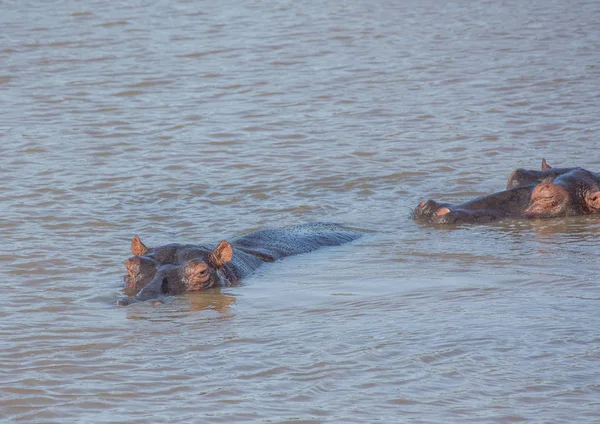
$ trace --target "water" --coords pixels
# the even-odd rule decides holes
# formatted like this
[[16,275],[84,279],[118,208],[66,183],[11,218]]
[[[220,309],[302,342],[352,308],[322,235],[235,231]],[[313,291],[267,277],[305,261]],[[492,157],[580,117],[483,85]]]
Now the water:
[[[600,221],[589,217],[441,229],[415,224],[409,211],[425,198],[455,202],[503,189],[510,172],[517,167],[538,168],[543,156],[554,166],[581,166],[599,172],[600,3],[596,2],[415,2],[235,2],[176,2],[3,2],[0,6],[0,164],[4,183],[0,188],[0,265],[4,303],[0,310],[0,419],[10,422],[306,422],[600,422],[600,345],[597,273]],[[376,231],[351,244],[286,259],[263,267],[241,286],[172,298],[159,308],[144,304],[116,308],[132,236],[138,233],[146,244],[217,242],[255,229],[329,220]]]

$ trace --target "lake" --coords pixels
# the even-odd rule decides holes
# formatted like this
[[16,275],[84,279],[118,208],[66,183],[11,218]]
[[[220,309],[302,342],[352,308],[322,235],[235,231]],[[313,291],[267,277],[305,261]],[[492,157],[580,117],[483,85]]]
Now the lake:
[[[0,310],[0,418],[7,422],[48,423],[160,423],[175,422],[337,423],[394,422],[433,423],[600,422],[600,288],[598,281],[600,217],[583,217],[528,221],[508,220],[486,225],[435,227],[413,222],[410,211],[423,199],[458,202],[504,189],[509,174],[516,168],[539,169],[543,157],[554,167],[580,166],[600,173],[600,19],[600,2],[434,1],[154,1],[116,2],[31,0],[0,3],[0,164],[3,183],[0,189],[0,262],[4,300]],[[369,231],[360,240],[265,265],[240,285],[170,298],[160,307],[145,302],[118,308],[132,236],[138,234],[149,247],[169,243],[213,243],[258,230],[315,221],[337,222]]]

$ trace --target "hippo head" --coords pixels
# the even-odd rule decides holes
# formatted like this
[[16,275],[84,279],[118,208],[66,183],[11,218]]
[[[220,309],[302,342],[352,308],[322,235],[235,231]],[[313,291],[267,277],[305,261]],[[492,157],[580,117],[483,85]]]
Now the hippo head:
[[196,291],[218,286],[226,286],[230,283],[221,271],[223,265],[232,260],[233,254],[233,250],[230,244],[226,241],[221,241],[214,251],[205,253],[202,255],[189,260],[184,266],[182,276],[184,285],[188,291]]
[[530,204],[525,210],[525,215],[529,218],[539,218],[564,216],[568,214],[572,202],[569,193],[565,188],[550,182],[546,182],[536,186],[531,195]]
[[117,304],[125,306],[135,302],[163,298],[164,296],[181,294],[187,291],[198,291],[213,287],[230,285],[231,281],[230,272],[226,271],[223,266],[232,260],[233,250],[229,242],[223,241],[213,250],[198,247],[193,249],[185,248],[181,257],[184,261],[173,263],[161,263],[149,257],[136,256],[126,261],[129,280],[133,283],[147,281],[136,296],[118,300]]

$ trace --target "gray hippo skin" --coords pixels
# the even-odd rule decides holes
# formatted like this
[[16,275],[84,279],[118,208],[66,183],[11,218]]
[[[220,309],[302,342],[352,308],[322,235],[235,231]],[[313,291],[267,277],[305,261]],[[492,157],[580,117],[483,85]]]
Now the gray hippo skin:
[[479,197],[464,203],[455,205],[444,204],[433,212],[427,219],[429,223],[438,224],[483,223],[509,217],[522,217],[529,204],[530,197],[536,185],[527,185],[484,196]]
[[574,167],[570,168],[554,168],[548,165],[545,159],[542,159],[541,171],[534,170],[518,169],[512,172],[509,177],[506,188],[509,189],[525,185],[538,184],[545,182],[551,182],[556,178],[577,168]]
[[478,198],[456,205],[436,202],[432,200],[421,202],[413,212],[413,217],[417,220],[438,224],[484,223],[504,218],[538,218],[595,214],[600,214],[600,174],[596,174],[581,168],[552,168],[543,159],[541,171],[520,169],[515,170],[508,178],[507,190]]
[[127,272],[125,278],[126,294],[136,294],[145,287],[154,279],[158,269],[165,265],[171,264],[184,263],[195,258],[204,258],[205,255],[211,258],[210,253],[213,252],[214,246],[212,249],[204,246],[187,244],[170,244],[152,248],[146,247],[141,241],[137,235],[132,239],[131,249],[134,256],[125,261],[125,265]]
[[337,246],[358,239],[364,232],[337,224],[323,223],[310,223],[279,229],[267,229],[253,232],[229,242],[223,240],[216,246],[209,246],[182,244],[170,244],[152,248],[146,247],[136,235],[132,241],[132,252],[135,256],[124,262],[128,273],[125,277],[126,293],[136,295],[121,299],[116,303],[120,305],[127,305],[134,302],[155,299],[159,300],[165,296],[181,294],[187,291],[196,291],[210,288],[235,285],[243,278],[249,275],[265,262],[271,262],[293,255],[307,253],[326,246]]
[[471,201],[456,205],[429,200],[420,202],[413,212],[412,216],[415,220],[436,223],[455,223],[478,222],[487,222],[507,216],[518,215],[518,211],[514,210],[515,205],[509,204],[502,206],[498,210],[498,204],[506,199],[516,200],[522,213],[521,203],[523,194],[527,194],[527,190],[509,191],[518,187],[534,185],[544,181],[551,181],[556,177],[575,168],[558,169],[550,167],[543,158],[541,167],[542,171],[518,169],[510,174],[506,188],[508,193],[503,192],[477,198]]
[[581,168],[576,168],[557,177],[551,182],[543,182],[535,187],[531,195],[530,204],[525,211],[525,216],[529,218],[541,218],[600,214],[600,177],[596,174]]
[[442,208],[448,208],[452,206],[450,203],[440,203],[430,199],[430,200],[420,202],[413,212],[412,216],[415,220],[422,221],[429,221],[432,217],[436,211]]
[[[562,175],[569,173],[576,169],[583,169],[578,167],[562,168],[554,168],[547,164],[546,160],[544,158],[542,161],[541,171],[534,170],[518,169],[512,172],[509,177],[506,188],[509,189],[524,185],[535,184],[540,184],[546,182],[551,182]],[[600,178],[600,173],[595,176]]]
[[543,158],[541,171],[518,169],[511,174],[507,184],[508,188],[526,184],[537,184],[530,198],[530,204],[525,211],[526,218],[541,218],[595,214],[600,213],[600,173],[594,173],[578,167],[570,168],[552,168]]

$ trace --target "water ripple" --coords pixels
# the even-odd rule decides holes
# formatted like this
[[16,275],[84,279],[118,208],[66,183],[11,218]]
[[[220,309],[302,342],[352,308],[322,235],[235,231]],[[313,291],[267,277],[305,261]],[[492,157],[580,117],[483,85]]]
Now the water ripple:
[[[593,154],[598,131],[597,3],[468,2],[455,4],[349,2],[327,4],[310,2],[199,4],[189,2],[106,4],[11,2],[0,16],[4,39],[0,49],[2,198],[0,263],[5,279],[0,329],[6,372],[0,377],[1,407],[6,420],[34,422],[149,422],[374,422],[443,422],[598,421],[598,298],[596,267],[600,224],[596,217],[501,222],[483,226],[432,227],[412,222],[409,212],[424,199],[458,202],[502,189],[513,168],[537,168],[543,156],[554,166],[582,166],[600,172],[600,159]],[[215,242],[259,229],[305,221],[334,221],[376,231],[351,244],[267,264],[240,286],[172,298],[159,307],[143,304],[116,309],[132,235],[139,234],[151,244]]]

